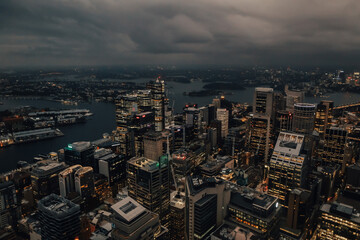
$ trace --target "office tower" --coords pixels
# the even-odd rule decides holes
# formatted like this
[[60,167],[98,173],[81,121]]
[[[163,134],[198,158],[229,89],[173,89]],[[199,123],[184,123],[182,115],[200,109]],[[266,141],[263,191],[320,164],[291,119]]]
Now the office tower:
[[326,203],[321,206],[319,212],[318,226],[316,231],[314,235],[316,235],[316,239],[324,240],[343,239],[360,239],[360,218],[359,214],[353,206],[347,205],[342,203],[334,202],[332,203]]
[[130,197],[127,197],[111,206],[111,214],[108,220],[113,224],[113,229],[111,233],[111,239],[118,240],[151,240],[156,239],[157,236],[161,234],[162,229],[159,222],[159,216],[140,205],[140,204]]
[[314,104],[304,103],[296,103],[298,104],[294,104],[293,123],[292,130],[297,133],[304,134],[312,134],[314,127],[315,115],[316,107]]
[[208,160],[203,164],[199,166],[200,173],[205,177],[215,177],[220,173],[223,168],[234,169],[234,159],[228,156],[217,156],[217,158],[215,159]]
[[140,112],[138,108],[138,98],[136,94],[128,94],[126,95],[122,95],[118,97],[115,101],[116,107],[116,123],[117,127],[125,127],[129,126],[133,115],[134,115]]
[[254,235],[254,239],[275,239],[274,237],[279,226],[280,210],[279,204],[277,198],[266,194],[262,194],[253,190],[248,189],[241,191],[232,191],[230,201],[227,208],[228,210],[228,215],[225,222],[229,224],[239,226],[243,231],[248,233],[248,235]]
[[116,191],[112,191],[112,190],[109,185],[108,179],[105,175],[101,174],[94,174],[94,190],[96,198],[98,201],[100,203],[118,193],[118,188],[116,188]]
[[147,209],[158,214],[162,225],[168,228],[169,220],[170,189],[169,182],[169,169],[168,160],[166,157],[162,157],[157,161],[152,160],[142,157],[133,157],[127,163],[128,195],[138,202]]
[[66,197],[70,192],[75,192],[75,172],[83,166],[79,165],[73,165],[64,170],[59,173],[59,184],[60,194],[62,197]]
[[80,230],[80,207],[68,200],[60,196],[52,194],[41,199],[38,203],[38,208],[40,217],[41,229],[41,238],[44,239],[54,240],[65,239],[74,239],[79,236]]
[[301,187],[305,179],[306,157],[302,152],[304,144],[304,135],[297,134],[291,133],[281,132],[277,140],[270,162],[269,185],[269,194],[278,197],[281,204],[286,205],[286,200],[287,195],[292,189]]
[[89,142],[83,142],[75,142],[71,144],[68,144],[68,146],[64,148],[64,162],[68,165],[70,166],[80,164],[78,165],[85,166],[83,167],[88,166],[93,167],[93,168],[96,172],[98,169],[97,163],[95,162],[94,155],[95,149],[93,145]]
[[116,153],[119,154],[123,155],[126,159],[130,158],[131,156],[135,156],[135,152],[134,139],[133,133],[128,129],[123,127],[117,127],[112,133],[112,140],[117,142],[118,144],[117,148],[116,149]]
[[286,110],[291,111],[295,110],[294,109],[294,104],[301,103],[304,101],[305,95],[304,91],[296,90],[290,90],[288,89],[288,85],[285,86],[286,102]]
[[174,171],[175,174],[178,179],[182,178],[190,174],[195,165],[193,159],[194,161],[194,156],[192,156],[191,152],[185,148],[181,148],[172,154],[172,160]]
[[309,231],[313,208],[313,202],[311,202],[311,198],[313,194],[311,191],[299,188],[296,188],[291,191],[288,196],[288,201],[287,205],[288,207],[287,212],[286,223],[282,224],[280,228],[280,233],[281,239],[306,239],[310,236],[310,231]]
[[256,89],[255,87],[254,100],[253,112],[255,115],[255,113],[268,116],[271,116],[273,111],[273,89],[271,88],[267,88],[257,87]]
[[169,229],[171,238],[169,239],[174,240],[184,240],[186,235],[185,220],[186,200],[185,193],[175,191],[171,193],[170,202],[170,222]]
[[52,193],[59,194],[59,179],[58,174],[66,168],[64,163],[55,162],[55,161],[48,160],[46,161],[42,161],[37,163],[35,167],[31,170],[32,187],[35,199],[39,200],[40,199]]
[[164,151],[163,147],[164,141],[165,140],[161,132],[148,132],[144,135],[143,139],[144,143],[144,157],[152,160],[156,161],[162,156]]
[[[124,156],[122,155],[118,155],[114,153],[110,150],[104,149],[100,149],[95,152],[95,156],[98,161],[99,167],[99,173],[102,174],[107,177],[108,181],[110,187],[113,187],[119,184],[122,186],[125,184],[126,174],[126,160]],[[98,154],[98,156],[96,155],[100,152],[104,152],[102,154]]]
[[216,109],[221,107],[221,100],[218,98],[214,98],[212,102],[213,106],[214,104],[215,109],[216,111]]
[[200,239],[205,239],[219,226],[220,226],[226,214],[226,206],[230,198],[230,190],[225,190],[225,183],[212,178],[207,179],[194,176],[186,176],[186,198],[187,204],[186,213],[186,217],[187,239],[191,240]]
[[226,137],[228,133],[229,121],[229,111],[227,109],[223,108],[218,108],[217,111],[217,115],[216,113],[217,118],[221,123],[221,137],[224,138]]
[[165,91],[165,82],[158,77],[155,82],[151,82],[147,84],[147,88],[151,90],[152,96],[152,102],[153,108],[155,115],[155,131],[159,131],[161,132],[164,128],[165,130],[165,107],[167,99],[166,100]]
[[275,118],[275,122],[274,131],[276,137],[281,131],[287,132],[292,130],[292,125],[293,115],[291,112],[284,110],[278,110],[280,111],[276,111]]
[[249,147],[251,152],[261,161],[267,161],[272,147],[273,141],[272,131],[273,99],[273,88],[256,88],[255,91],[254,96],[253,113],[250,120],[250,134]]
[[200,112],[199,108],[195,107],[187,107],[183,109],[184,117],[183,116],[185,126],[188,128],[191,128],[193,132],[193,135],[196,136],[199,134],[201,125],[201,121]]
[[334,102],[332,101],[322,100],[317,106],[317,108],[315,118],[315,124],[314,128],[319,134],[321,138],[323,138],[325,134],[326,130],[331,123],[332,119],[332,110],[334,107]]
[[319,150],[319,156],[324,163],[331,164],[337,164],[341,166],[342,172],[344,172],[346,163],[350,159],[346,153],[347,147],[347,133],[346,129],[339,127],[331,127],[326,129],[324,137],[324,144]]
[[16,190],[14,185],[13,182],[10,181],[6,182],[0,183],[0,229],[4,229],[7,225],[16,226],[18,218],[19,219],[20,219],[21,211],[20,213],[20,208],[18,204],[18,200],[16,196]]
[[75,173],[75,189],[78,194],[83,198],[87,199],[92,197],[93,196],[95,191],[94,182],[94,175],[93,168],[91,167],[83,167],[78,169]]

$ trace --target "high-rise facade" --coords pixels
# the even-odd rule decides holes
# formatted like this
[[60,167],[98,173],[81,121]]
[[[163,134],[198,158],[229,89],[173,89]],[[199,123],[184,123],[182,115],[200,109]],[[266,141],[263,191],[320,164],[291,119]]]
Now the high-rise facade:
[[169,206],[170,202],[169,169],[168,159],[166,157],[162,157],[157,161],[156,161],[142,157],[134,157],[127,162],[128,195],[138,202],[147,209],[155,213],[159,214],[161,224],[168,227],[169,223]]
[[251,115],[250,122],[250,131],[249,148],[251,152],[255,155],[255,157],[260,159],[260,161],[267,161],[272,147],[273,141],[272,125],[273,123],[272,119],[273,117],[273,88],[256,88],[254,95],[253,114]]
[[100,149],[96,151],[100,151],[104,152],[99,156],[97,157],[99,166],[99,173],[102,174],[107,177],[110,188],[118,184],[120,184],[124,185],[126,177],[126,159],[123,155],[119,155],[114,153],[110,150],[106,149]]
[[42,239],[56,240],[63,239],[74,239],[79,236],[80,230],[80,206],[64,198],[54,194],[45,197],[38,202],[38,208],[40,217],[41,231],[41,235]]
[[91,198],[94,194],[95,190],[94,183],[94,173],[92,167],[83,167],[78,169],[75,173],[75,189],[78,194],[83,198]]
[[81,141],[83,142],[75,142],[71,144],[67,144],[69,145],[64,148],[64,160],[66,164],[70,166],[79,164],[80,165],[86,167],[84,166],[89,166],[93,168],[96,172],[98,170],[98,166],[97,163],[94,158],[95,147],[89,142]]
[[170,221],[169,228],[171,240],[183,240],[185,239],[186,231],[185,225],[186,203],[185,193],[175,191],[171,193],[170,208]]
[[312,134],[312,133],[314,129],[314,125],[315,117],[316,107],[314,104],[304,103],[298,103],[294,105],[293,122],[292,129],[294,132],[302,134]]
[[161,132],[149,132],[144,135],[144,157],[152,160],[157,161],[163,154],[163,148],[164,138]]
[[62,197],[66,197],[70,192],[75,192],[75,172],[83,166],[80,165],[75,165],[71,166],[59,173],[59,184],[60,194]]
[[61,163],[54,161],[49,160],[45,161],[38,162],[36,166],[32,169],[31,173],[32,187],[35,199],[40,199],[52,193],[59,194],[59,179],[58,174],[66,168],[65,163]]
[[302,152],[304,144],[304,135],[297,134],[284,132],[281,132],[277,140],[270,162],[269,185],[269,194],[278,197],[281,204],[286,205],[285,200],[288,194],[292,189],[301,187],[305,179],[306,160],[306,156]]
[[186,224],[187,238],[190,240],[196,240],[205,239],[209,236],[211,232],[215,231],[218,226],[220,226],[226,214],[226,206],[230,199],[230,190],[225,190],[225,183],[221,181],[217,181],[213,178],[204,178],[193,176],[186,176],[186,200],[187,204],[186,209]]
[[165,113],[166,101],[167,101],[165,93],[165,82],[158,77],[155,82],[151,82],[147,84],[147,88],[151,90],[152,96],[152,102],[153,108],[155,115],[155,131],[161,131],[165,129]]
[[7,225],[15,226],[17,222],[17,221],[20,217],[20,209],[18,204],[18,200],[16,194],[15,186],[14,186],[13,182],[10,181],[6,182],[0,183],[0,229],[4,229]]
[[317,106],[317,108],[315,118],[315,125],[314,129],[318,132],[321,138],[323,138],[328,127],[332,120],[332,110],[334,107],[334,102],[332,101],[322,100]]
[[360,239],[360,216],[358,212],[352,206],[336,202],[332,203],[326,203],[321,206],[319,212],[319,221],[317,229],[315,233],[317,239],[321,240],[346,239]]
[[216,113],[217,121],[218,119],[221,123],[221,137],[224,138],[228,135],[229,121],[229,111],[227,109],[223,108],[218,108]]

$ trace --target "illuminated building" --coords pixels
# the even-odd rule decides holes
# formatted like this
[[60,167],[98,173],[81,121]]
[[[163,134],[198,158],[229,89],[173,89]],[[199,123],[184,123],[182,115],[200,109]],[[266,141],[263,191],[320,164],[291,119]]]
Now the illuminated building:
[[124,182],[126,178],[126,160],[124,156],[122,155],[118,155],[107,149],[100,149],[95,151],[95,157],[98,161],[99,167],[99,173],[102,174],[107,177],[110,188],[118,184],[124,185]]
[[187,107],[183,109],[184,117],[183,117],[185,122],[184,123],[187,128],[191,128],[193,132],[193,135],[196,136],[199,134],[201,126],[201,121],[200,112],[199,108],[195,107]]
[[167,157],[163,156],[157,161],[156,161],[142,157],[135,157],[130,159],[127,163],[128,195],[131,197],[147,209],[158,214],[162,225],[167,227],[169,223],[169,206],[170,202],[169,169],[168,161]]
[[286,224],[280,228],[280,234],[283,239],[304,239],[309,234],[308,231],[309,217],[312,211],[312,203],[310,202],[311,192],[307,190],[299,188],[296,188],[291,191],[288,196],[288,204],[287,202],[288,207],[287,211]]
[[82,141],[84,142],[75,142],[71,144],[68,144],[68,146],[64,148],[64,162],[68,165],[70,166],[80,164],[78,165],[84,166],[88,166],[92,167],[96,171],[98,170],[98,166],[97,163],[94,158],[94,152],[95,150],[93,145],[89,142],[88,142]]
[[269,187],[269,194],[278,197],[281,204],[286,205],[285,199],[287,195],[292,189],[301,187],[305,178],[306,159],[306,155],[302,154],[304,143],[304,135],[301,135],[292,133],[280,132],[280,133],[275,146],[274,151],[270,160]]
[[253,114],[251,115],[250,124],[250,139],[249,146],[250,150],[255,156],[255,157],[260,159],[260,161],[267,161],[273,144],[272,135],[273,135],[272,131],[273,99],[273,88],[256,88],[254,95]]
[[58,174],[66,168],[64,163],[55,162],[55,161],[48,160],[44,161],[38,162],[31,172],[32,185],[32,189],[34,194],[35,199],[40,199],[52,193],[59,194],[59,179]]
[[111,233],[111,239],[118,240],[151,240],[156,239],[157,235],[161,235],[162,229],[159,222],[159,216],[140,205],[139,203],[130,197],[127,197],[116,203],[111,206],[111,215],[108,220],[113,224],[113,229]]
[[349,156],[346,154],[347,146],[347,132],[344,128],[336,127],[331,127],[326,129],[324,139],[324,144],[319,150],[319,156],[324,163],[332,164],[336,164],[341,165],[344,172],[345,168],[346,162],[350,159],[346,158]]
[[319,211],[320,213],[318,226],[316,234],[316,239],[325,240],[342,239],[340,240],[353,239],[360,239],[360,214],[355,210],[353,206],[347,205],[340,203],[335,202],[333,203],[326,203],[321,206]]
[[157,161],[163,154],[163,143],[165,142],[163,136],[161,132],[148,132],[144,135],[143,139],[144,143],[144,157],[152,160]]
[[80,207],[72,202],[64,198],[54,194],[52,194],[41,199],[38,203],[38,208],[40,217],[41,235],[42,239],[56,240],[61,239],[75,239],[80,233]]
[[317,108],[315,118],[315,125],[314,129],[318,132],[321,138],[323,138],[325,134],[327,128],[330,123],[331,123],[332,119],[332,110],[334,107],[334,103],[335,102],[331,101],[322,100],[317,106]]
[[286,102],[286,110],[291,111],[295,110],[294,109],[294,104],[301,103],[304,101],[305,95],[304,91],[296,90],[289,90],[287,85],[285,86]]
[[155,115],[155,131],[161,131],[166,128],[165,127],[165,107],[167,99],[166,100],[165,91],[165,84],[164,80],[160,80],[160,78],[157,78],[155,82],[150,82],[147,84],[147,88],[151,90],[152,98],[152,104]]
[[66,197],[70,192],[75,192],[75,173],[78,169],[82,167],[81,165],[73,165],[59,173],[59,184],[60,194],[62,197]]
[[276,239],[276,233],[278,229],[279,225],[280,210],[279,203],[277,198],[266,194],[262,194],[258,192],[249,189],[245,191],[232,191],[230,201],[228,205],[228,216],[225,222],[230,225],[235,225],[254,235],[259,239]]
[[217,158],[212,160],[209,160],[205,163],[199,166],[199,169],[201,173],[204,177],[214,177],[219,174],[222,169],[225,168],[234,169],[234,159],[230,157],[226,156],[217,156]]
[[228,135],[229,121],[229,111],[227,109],[223,108],[218,108],[216,113],[217,121],[218,119],[221,123],[221,137],[224,138]]
[[18,204],[18,200],[16,194],[15,186],[14,186],[13,182],[10,181],[6,182],[0,183],[0,229],[4,229],[7,225],[16,226],[18,218],[19,220],[20,218],[20,209]]
[[132,140],[133,138],[133,134],[127,128],[121,127],[117,127],[112,133],[112,139],[118,143],[118,145],[116,149],[116,153],[123,155],[126,158],[130,158],[131,156],[135,156],[135,150],[134,145]]
[[109,185],[108,178],[105,176],[101,174],[94,174],[94,188],[95,194],[97,198],[100,203],[105,202],[103,201],[109,198],[112,197],[112,193],[111,189]]
[[194,152],[192,151],[188,148],[182,148],[172,154],[172,160],[175,174],[179,179],[184,177],[190,174],[193,169],[201,164],[205,159],[205,153],[200,151]]
[[185,193],[175,191],[171,193],[170,202],[170,222],[169,229],[171,238],[169,239],[174,240],[184,240],[185,238],[186,233],[185,226],[185,218],[186,202]]
[[225,189],[225,183],[221,181],[218,181],[213,178],[206,179],[204,178],[192,176],[186,176],[186,200],[187,204],[186,209],[186,225],[187,239],[191,240],[200,239],[206,239],[217,227],[221,225],[226,213],[225,209],[230,197],[230,191]]
[[292,125],[293,115],[291,112],[283,110],[280,110],[276,112],[275,121],[274,131],[276,136],[282,131],[287,132],[292,130]]
[[78,194],[83,198],[87,199],[93,196],[95,191],[94,182],[94,175],[92,167],[83,167],[78,169],[75,173],[75,189]]
[[315,115],[316,107],[314,104],[304,103],[296,103],[298,104],[294,104],[294,108],[293,121],[292,130],[297,133],[304,134],[312,134],[314,127]]

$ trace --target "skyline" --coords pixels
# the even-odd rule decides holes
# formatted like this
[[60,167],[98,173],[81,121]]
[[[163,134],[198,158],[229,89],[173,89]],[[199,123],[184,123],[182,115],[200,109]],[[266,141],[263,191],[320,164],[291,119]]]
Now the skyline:
[[256,1],[191,1],[171,2],[162,0],[154,1],[116,1],[112,0],[100,1],[50,1],[38,0],[30,2],[22,1],[1,1],[0,6],[0,66],[5,67],[17,67],[89,65],[101,66],[108,65],[141,65],[152,64],[197,65],[201,64],[220,65],[300,65],[305,66],[356,65],[360,54],[360,47],[356,45],[360,37],[360,30],[356,23],[360,20],[360,3],[352,0],[346,1],[293,1],[273,0],[260,3]]

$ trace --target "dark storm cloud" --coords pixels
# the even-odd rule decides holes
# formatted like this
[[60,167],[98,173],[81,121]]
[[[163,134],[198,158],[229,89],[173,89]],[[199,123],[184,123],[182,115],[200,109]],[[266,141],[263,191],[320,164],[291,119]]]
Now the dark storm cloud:
[[1,0],[0,5],[0,65],[5,66],[37,65],[108,64],[139,64],[157,63],[180,64],[261,64],[358,64],[360,53],[360,2],[356,0],[223,0],[97,0]]

